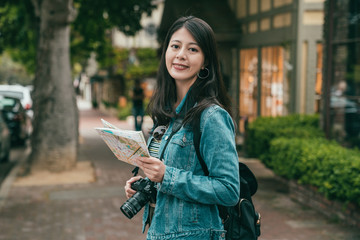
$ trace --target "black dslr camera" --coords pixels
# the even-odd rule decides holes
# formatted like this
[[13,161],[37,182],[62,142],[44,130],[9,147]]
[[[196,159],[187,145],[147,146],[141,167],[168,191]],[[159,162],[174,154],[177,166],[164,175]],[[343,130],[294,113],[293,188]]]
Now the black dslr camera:
[[130,219],[138,213],[145,204],[151,200],[155,203],[156,192],[155,183],[151,181],[147,178],[141,178],[141,179],[131,184],[131,188],[137,192],[123,204],[120,208],[124,215]]

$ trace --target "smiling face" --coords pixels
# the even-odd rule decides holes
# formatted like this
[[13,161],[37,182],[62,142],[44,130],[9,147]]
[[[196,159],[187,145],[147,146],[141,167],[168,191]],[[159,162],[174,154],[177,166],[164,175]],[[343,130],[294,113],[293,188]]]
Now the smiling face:
[[166,65],[168,71],[172,78],[174,78],[177,84],[185,85],[189,87],[195,82],[197,78],[197,74],[204,66],[205,57],[203,52],[191,34],[186,28],[182,27],[173,34],[170,40],[169,44],[167,48],[165,57]]

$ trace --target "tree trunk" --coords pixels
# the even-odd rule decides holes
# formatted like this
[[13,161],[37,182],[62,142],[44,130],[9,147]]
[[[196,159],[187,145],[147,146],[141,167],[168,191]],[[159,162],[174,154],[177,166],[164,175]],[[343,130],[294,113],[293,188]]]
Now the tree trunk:
[[76,15],[72,7],[72,0],[32,0],[36,14],[39,18],[39,35],[37,53],[37,63],[36,74],[34,84],[34,111],[33,132],[31,141],[32,151],[30,155],[31,171],[36,170],[49,170],[53,172],[59,172],[68,170],[74,167],[77,160],[78,138],[78,111],[76,103],[76,97],[72,82],[70,63],[70,52],[69,48],[70,36],[70,24],[74,19]]

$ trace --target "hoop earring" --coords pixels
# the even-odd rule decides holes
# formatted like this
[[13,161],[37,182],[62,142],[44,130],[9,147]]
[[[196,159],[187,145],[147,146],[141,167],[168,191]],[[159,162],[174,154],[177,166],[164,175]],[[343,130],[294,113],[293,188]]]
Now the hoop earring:
[[207,72],[206,76],[200,76],[200,74],[199,74],[201,71],[198,73],[197,72],[197,76],[201,79],[207,79],[205,78],[209,77],[210,71],[209,73],[209,69],[205,67],[203,70],[206,70]]

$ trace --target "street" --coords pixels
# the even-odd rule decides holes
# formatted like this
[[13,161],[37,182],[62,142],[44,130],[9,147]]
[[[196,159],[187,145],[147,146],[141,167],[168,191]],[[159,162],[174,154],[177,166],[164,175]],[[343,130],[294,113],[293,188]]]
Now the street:
[[[124,194],[125,181],[132,176],[132,166],[118,161],[94,129],[94,127],[101,127],[101,118],[105,119],[119,127],[129,128],[129,124],[121,122],[114,118],[103,115],[96,111],[84,110],[81,113],[80,126],[80,135],[79,162],[90,162],[92,166],[91,170],[94,177],[94,182],[83,183],[63,184],[61,175],[56,182],[49,183],[46,179],[38,179],[37,185],[31,186],[20,186],[14,181],[0,214],[0,239],[34,239],[62,239],[66,240],[85,239],[132,239],[136,240],[145,239],[145,235],[141,234],[141,212],[131,220],[127,219],[118,208],[127,200]],[[23,151],[19,149],[12,157],[19,157]]]
[[[131,220],[125,217],[119,208],[126,200],[124,189],[125,182],[132,176],[131,172],[133,168],[131,165],[118,161],[94,129],[96,127],[101,127],[101,117],[118,127],[125,129],[133,129],[133,122],[121,121],[87,107],[83,101],[80,105],[80,127],[79,166],[86,166],[83,168],[77,167],[74,171],[65,173],[56,174],[44,173],[28,177],[13,176],[13,182],[6,178],[8,193],[0,196],[3,204],[0,204],[0,240],[130,240],[146,240],[145,234],[141,233],[142,210]],[[261,240],[360,240],[360,230],[327,218],[312,209],[303,206],[290,199],[287,186],[275,178],[273,173],[267,169],[256,159],[241,159],[253,170],[259,181],[259,189],[253,198],[256,209],[262,215]],[[20,157],[25,152],[18,148],[11,157]],[[150,126],[145,124],[144,129]]]
[[25,151],[27,146],[13,146],[10,153],[10,158],[8,162],[4,162],[0,163],[0,186],[6,177],[10,172],[18,161],[24,157]]

